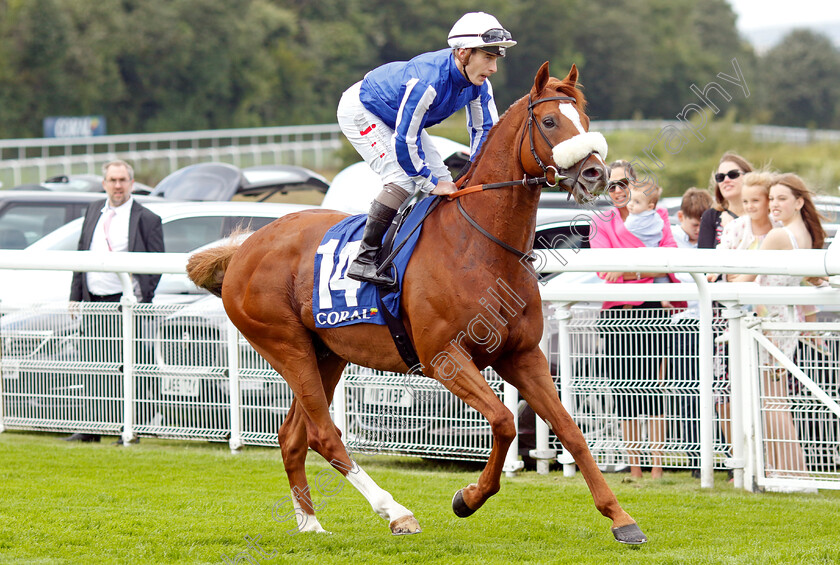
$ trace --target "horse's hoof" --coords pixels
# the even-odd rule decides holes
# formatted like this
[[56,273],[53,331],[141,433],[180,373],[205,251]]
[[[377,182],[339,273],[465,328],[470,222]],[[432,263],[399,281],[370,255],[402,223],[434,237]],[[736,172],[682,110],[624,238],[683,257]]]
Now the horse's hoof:
[[634,523],[619,527],[611,528],[615,538],[618,542],[630,545],[640,545],[647,542],[647,538],[636,523]]
[[407,535],[419,533],[422,531],[418,522],[413,515],[408,515],[396,519],[389,524],[389,525],[393,535]]
[[471,516],[475,511],[467,506],[463,498],[462,489],[455,493],[453,498],[452,503],[453,510],[456,516],[463,518]]

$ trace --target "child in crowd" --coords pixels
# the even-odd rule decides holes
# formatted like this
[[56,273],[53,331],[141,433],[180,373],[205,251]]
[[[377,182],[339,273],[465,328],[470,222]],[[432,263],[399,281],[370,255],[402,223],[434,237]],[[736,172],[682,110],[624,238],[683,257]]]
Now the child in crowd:
[[712,206],[713,202],[712,196],[707,190],[691,187],[684,192],[680,209],[677,213],[678,225],[671,228],[678,247],[683,248],[697,248],[701,217],[704,212]]
[[[645,184],[643,185],[631,185],[631,193],[630,198],[626,206],[629,213],[625,221],[625,228],[642,242],[645,247],[659,247],[663,235],[664,219],[655,211],[661,192],[661,188],[653,184]],[[666,275],[654,278],[654,283],[669,283],[670,279]]]
[[625,221],[625,227],[647,247],[658,247],[661,240],[664,221],[655,211],[661,191],[661,187],[651,184],[631,185],[631,193],[630,198],[626,206],[629,214]]

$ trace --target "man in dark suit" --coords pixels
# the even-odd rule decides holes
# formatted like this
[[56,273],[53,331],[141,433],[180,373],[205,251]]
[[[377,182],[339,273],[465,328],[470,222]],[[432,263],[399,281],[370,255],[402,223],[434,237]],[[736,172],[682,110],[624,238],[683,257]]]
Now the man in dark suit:
[[[86,212],[77,249],[95,251],[164,252],[164,244],[161,218],[131,198],[135,175],[132,168],[127,162],[117,160],[103,166],[103,185],[108,199],[91,203]],[[95,308],[84,309],[80,329],[82,340],[80,350],[84,359],[91,362],[118,363],[121,358],[122,324],[111,315]],[[88,375],[84,393],[92,397],[85,404],[85,416],[93,425],[101,420],[122,421],[122,415],[119,409],[121,403],[108,400],[117,396],[115,391],[122,390],[121,378],[112,376]],[[116,273],[91,272],[87,273],[75,272],[72,280],[70,300],[76,302],[120,302],[123,295],[122,283]],[[133,293],[139,302],[148,303],[152,300],[161,275],[132,275]],[[66,439],[70,441],[100,441],[100,435],[91,433],[76,433]]]

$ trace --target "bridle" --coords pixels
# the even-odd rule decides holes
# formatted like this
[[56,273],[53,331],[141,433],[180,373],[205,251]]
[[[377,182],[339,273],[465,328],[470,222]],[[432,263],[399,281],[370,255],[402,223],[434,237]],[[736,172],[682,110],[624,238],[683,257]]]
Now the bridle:
[[[573,97],[565,96],[558,96],[542,98],[532,102],[529,94],[528,117],[528,128],[527,128],[530,147],[530,151],[535,161],[547,176],[550,169],[553,169],[555,176],[555,186],[559,185],[558,173],[556,167],[549,165],[545,165],[537,153],[535,148],[534,137],[534,129],[536,129],[542,138],[551,149],[553,145],[539,123],[536,119],[534,113],[534,107],[541,103],[546,102],[560,100],[574,103],[578,102]],[[519,154],[521,154],[525,136],[524,128],[520,139],[519,150]]]
[[[557,100],[568,101],[574,103],[578,102],[572,97],[566,96],[547,97],[532,102],[529,94],[527,128],[531,153],[537,164],[544,172],[544,176],[538,177],[528,177],[526,173],[521,180],[500,182],[469,186],[465,188],[461,188],[453,194],[448,195],[448,199],[452,200],[464,195],[485,190],[518,186],[520,185],[524,187],[535,186],[553,188],[558,186],[561,179],[568,179],[569,177],[561,176],[557,168],[552,165],[545,165],[538,155],[535,148],[533,131],[535,127],[547,144],[552,147],[551,142],[535,118],[533,108],[540,103]],[[524,128],[520,140],[520,155],[525,136]],[[549,174],[551,171],[554,182],[550,180]],[[460,184],[464,184],[467,179],[463,178]]]
[[[534,107],[543,102],[556,101],[570,102],[576,104],[578,100],[569,96],[555,96],[543,98],[533,101],[529,94],[527,129],[531,153],[537,165],[542,169],[544,176],[538,177],[528,177],[526,173],[521,180],[475,185],[462,188],[447,196],[448,200],[456,199],[459,211],[474,228],[500,246],[523,260],[533,261],[537,259],[528,253],[523,252],[507,244],[483,228],[466,212],[461,203],[460,197],[467,194],[493,189],[517,186],[536,186],[553,188],[558,186],[561,180],[568,180],[572,178],[560,174],[556,166],[545,164],[536,152],[534,140],[534,128],[549,147],[554,147],[534,115]],[[572,190],[578,184],[583,164],[595,151],[591,151],[588,156],[580,161],[571,186]],[[519,146],[519,154],[521,155],[525,137],[525,129],[523,128]],[[572,195],[570,190],[568,198]]]
[[[557,168],[551,165],[545,165],[540,158],[535,149],[534,136],[534,127],[550,148],[554,146],[545,133],[540,124],[536,119],[534,113],[534,107],[542,102],[557,101],[570,102],[575,105],[578,100],[569,96],[558,96],[542,98],[532,102],[529,94],[528,119],[528,135],[530,147],[530,151],[535,161],[547,176],[550,169],[554,171],[555,179],[555,184],[550,186],[556,186],[560,183],[560,179],[565,180],[573,180],[568,193],[567,199],[571,198],[572,194],[571,190],[579,183],[579,178],[582,171],[583,164],[594,152],[590,152],[585,158],[580,160],[576,171],[574,177],[560,176]],[[523,129],[519,150],[520,154],[524,143],[525,130]]]

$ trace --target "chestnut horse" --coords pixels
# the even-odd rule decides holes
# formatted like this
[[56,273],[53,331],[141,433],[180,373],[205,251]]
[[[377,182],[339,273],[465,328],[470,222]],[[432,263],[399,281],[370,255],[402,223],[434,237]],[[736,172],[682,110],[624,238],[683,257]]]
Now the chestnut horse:
[[[586,481],[598,510],[612,521],[613,536],[622,543],[641,544],[647,540],[631,516],[623,510],[599,470],[578,427],[561,404],[546,359],[539,346],[543,330],[542,304],[536,277],[517,251],[532,249],[540,188],[521,181],[516,187],[479,191],[444,201],[429,215],[406,271],[400,313],[426,373],[488,419],[493,435],[491,454],[477,482],[457,491],[452,506],[457,516],[469,516],[499,490],[504,458],[516,433],[514,417],[487,384],[479,370],[491,365],[549,425],[575,460]],[[285,216],[258,231],[239,245],[233,243],[192,256],[187,271],[193,282],[221,296],[229,318],[251,344],[283,377],[296,397],[277,435],[296,510],[303,517],[300,531],[324,531],[315,515],[305,472],[305,458],[311,446],[361,492],[396,535],[421,531],[413,514],[379,486],[351,459],[329,414],[334,390],[348,361],[384,371],[406,373],[409,369],[397,351],[386,326],[365,323],[335,328],[316,328],[312,303],[315,253],[327,229],[347,216],[339,212],[315,209]],[[608,174],[603,136],[590,131],[582,94],[576,87],[578,73],[574,65],[563,81],[550,77],[547,62],[538,70],[531,93],[514,103],[491,130],[480,155],[465,176],[473,184],[521,179],[542,175],[552,182],[560,181],[578,202],[587,202],[603,191]],[[477,298],[490,289],[500,298],[502,286],[508,300]],[[487,234],[480,233],[459,210],[459,204]]]

